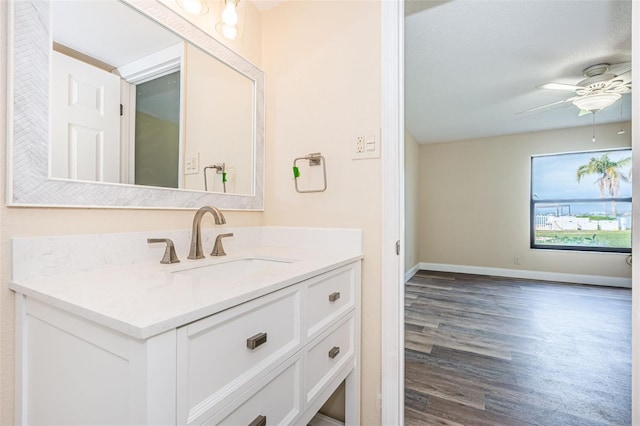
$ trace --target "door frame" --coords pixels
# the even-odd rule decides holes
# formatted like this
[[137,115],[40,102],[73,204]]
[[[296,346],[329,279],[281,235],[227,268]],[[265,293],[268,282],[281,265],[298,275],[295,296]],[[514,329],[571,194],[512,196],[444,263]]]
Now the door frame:
[[[640,292],[634,290],[635,286],[640,285],[640,261],[632,265],[632,424],[640,425]],[[632,95],[632,159],[632,196],[635,201],[632,207],[633,223],[640,224],[640,169],[640,121],[640,95]],[[640,40],[640,4],[632,0],[632,40]],[[632,80],[640,81],[640,43],[632,43]],[[632,255],[640,246],[640,226],[632,226]]]
[[387,0],[381,2],[382,96],[382,162],[382,216],[381,319],[381,425],[404,425],[404,255],[398,255],[404,252],[404,45],[404,2],[400,0]]

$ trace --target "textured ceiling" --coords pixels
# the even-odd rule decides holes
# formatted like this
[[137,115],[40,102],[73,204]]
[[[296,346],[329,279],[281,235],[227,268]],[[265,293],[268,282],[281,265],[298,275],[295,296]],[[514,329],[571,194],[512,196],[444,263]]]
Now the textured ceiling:
[[[516,113],[573,96],[572,92],[536,89],[537,85],[547,82],[576,83],[583,79],[582,70],[589,65],[605,62],[614,64],[631,61],[631,0],[572,1],[516,0],[471,0],[439,1],[409,0],[406,5],[405,40],[405,119],[407,130],[421,143],[439,142],[561,128],[591,125],[591,114],[578,117],[579,110],[569,103],[534,112],[521,114]],[[596,123],[621,122],[621,101],[595,115]],[[624,95],[622,102],[622,120],[630,120],[630,95]]]

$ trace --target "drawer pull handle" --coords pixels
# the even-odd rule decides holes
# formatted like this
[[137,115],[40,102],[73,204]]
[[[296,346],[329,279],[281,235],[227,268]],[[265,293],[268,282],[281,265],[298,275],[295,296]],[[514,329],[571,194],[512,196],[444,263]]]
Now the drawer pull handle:
[[336,346],[330,350],[328,354],[329,358],[334,359],[340,352],[340,348]]
[[335,292],[329,295],[329,300],[330,302],[334,302],[338,300],[341,296],[340,292]]
[[247,339],[246,344],[247,344],[247,348],[252,349],[252,350],[267,342],[267,333],[259,333]]
[[267,422],[267,420],[266,416],[260,415],[256,417],[248,426],[266,426]]

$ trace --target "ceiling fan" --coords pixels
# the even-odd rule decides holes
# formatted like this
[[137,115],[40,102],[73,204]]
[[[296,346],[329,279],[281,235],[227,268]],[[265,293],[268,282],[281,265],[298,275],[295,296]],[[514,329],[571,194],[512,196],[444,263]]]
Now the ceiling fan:
[[561,83],[547,83],[537,86],[538,88],[573,92],[577,95],[566,99],[527,110],[521,113],[530,112],[565,103],[571,103],[580,109],[580,115],[597,112],[612,105],[621,98],[623,94],[631,93],[631,62],[626,62],[613,65],[602,63],[589,66],[583,70],[584,79],[574,85]]

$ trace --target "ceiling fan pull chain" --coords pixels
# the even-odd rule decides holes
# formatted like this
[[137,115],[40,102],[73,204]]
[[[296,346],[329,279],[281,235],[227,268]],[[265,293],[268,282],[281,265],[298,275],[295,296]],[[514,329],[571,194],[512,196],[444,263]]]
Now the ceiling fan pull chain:
[[596,142],[595,133],[595,115],[596,111],[592,111],[592,142],[594,143]]
[[625,131],[622,126],[623,116],[623,102],[621,98],[620,103],[621,106],[620,111],[620,130],[616,133],[619,135],[621,135],[625,133]]

